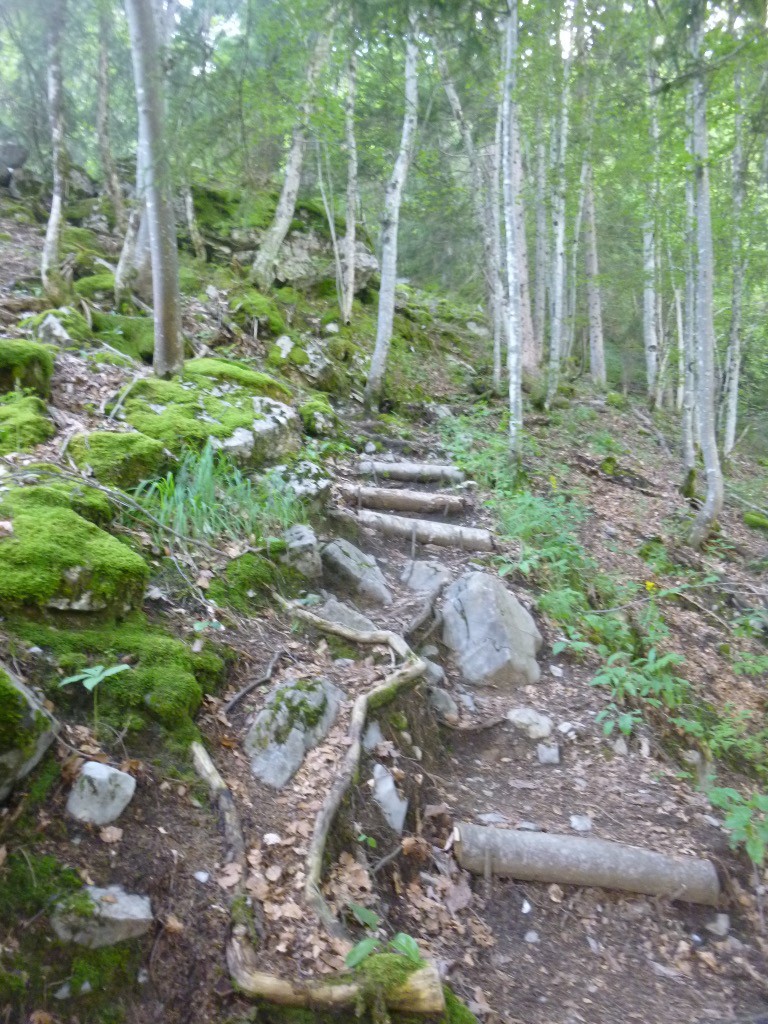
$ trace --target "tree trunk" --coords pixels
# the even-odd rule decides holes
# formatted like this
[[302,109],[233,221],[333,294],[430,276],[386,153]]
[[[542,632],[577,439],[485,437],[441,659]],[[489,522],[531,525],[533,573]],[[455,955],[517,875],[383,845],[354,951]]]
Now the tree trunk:
[[655,94],[656,78],[653,68],[649,64],[648,77],[650,112],[650,130],[652,158],[652,177],[647,199],[647,207],[643,230],[643,333],[646,364],[646,379],[647,393],[650,404],[654,405],[658,368],[658,352],[656,270],[657,266],[656,247],[656,209],[658,190],[658,157],[659,131],[657,111],[657,99]]
[[97,108],[97,134],[100,157],[106,190],[113,208],[118,230],[124,233],[127,228],[128,219],[124,200],[112,153],[109,125],[109,49],[111,16],[108,7],[101,6],[99,13],[98,103]]
[[705,467],[707,489],[706,498],[691,529],[690,542],[696,549],[704,543],[715,526],[723,504],[723,480],[717,444],[715,416],[715,369],[714,364],[715,342],[713,315],[713,252],[711,222],[706,87],[704,70],[700,62],[706,0],[696,0],[692,14],[690,44],[695,73],[693,80],[693,133],[692,142],[696,187],[697,295],[697,393],[700,421],[702,453]]
[[548,380],[545,408],[549,409],[557,392],[562,350],[564,295],[566,279],[565,225],[566,207],[566,187],[565,160],[568,140],[570,93],[570,71],[571,59],[570,55],[564,60],[560,121],[555,153],[553,212],[554,242],[552,284],[552,307]]
[[690,174],[685,186],[686,204],[686,258],[685,281],[685,334],[684,339],[685,365],[682,424],[685,488],[691,491],[696,468],[696,449],[695,440],[699,433],[695,428],[698,415],[696,408],[696,356],[695,352],[696,324],[696,272],[695,249],[695,207],[694,182]]
[[592,167],[588,164],[585,197],[585,262],[589,327],[590,377],[595,386],[602,389],[606,387],[606,373],[599,273],[593,175]]
[[515,103],[512,122],[512,168],[515,203],[514,211],[516,223],[515,230],[520,301],[520,323],[522,372],[531,376],[537,375],[540,367],[532,319],[525,207],[523,191],[524,173],[520,132],[517,114],[517,107]]
[[345,102],[345,142],[347,155],[346,228],[343,246],[344,260],[342,319],[345,324],[350,324],[355,288],[356,241],[356,223],[358,200],[358,162],[355,125],[356,86],[357,78],[357,60],[353,41],[347,69],[347,92]]
[[548,261],[548,233],[546,209],[546,152],[541,115],[537,114],[536,135],[537,140],[536,151],[536,225],[535,270],[533,313],[535,341],[537,352],[537,363],[541,364],[543,356],[546,319],[547,269]]
[[685,345],[685,334],[682,299],[680,287],[674,286],[674,300],[677,335],[678,362],[677,371],[677,385],[675,393],[675,411],[679,413],[683,411],[685,396],[686,350]]
[[725,414],[723,445],[723,455],[727,459],[735,445],[736,435],[741,354],[741,322],[745,263],[742,240],[742,215],[744,199],[746,166],[743,141],[743,106],[741,69],[737,68],[734,73],[735,114],[734,123],[734,148],[732,162],[732,193],[733,215],[732,240],[732,278],[731,315],[728,350],[726,359]]
[[53,186],[50,212],[43,247],[41,265],[41,276],[43,288],[47,296],[53,300],[59,299],[62,285],[59,254],[61,230],[66,181],[66,166],[65,135],[62,94],[61,38],[66,12],[66,0],[55,0],[50,11],[48,45],[48,98],[52,151]]
[[418,67],[417,22],[412,17],[410,30],[406,39],[405,82],[405,108],[400,146],[391,177],[386,189],[381,238],[381,271],[376,340],[365,390],[365,406],[369,409],[380,399],[393,328],[397,265],[398,228],[401,202],[411,157],[417,121],[418,87]]
[[203,262],[207,260],[207,254],[204,242],[197,223],[194,207],[194,201],[191,187],[187,183],[183,189],[183,196],[185,207],[185,213],[190,239],[196,258]]
[[151,0],[125,0],[131,44],[139,123],[139,139],[143,149],[141,156],[146,194],[146,216],[151,252],[155,338],[153,365],[155,372],[159,377],[167,377],[183,371],[184,345],[181,333],[177,242],[174,218],[170,172],[164,135],[164,77],[155,15]]
[[[277,257],[293,219],[301,180],[301,176],[311,116],[313,112],[318,76],[327,59],[330,47],[332,32],[331,28],[323,28],[317,37],[307,70],[304,97],[299,107],[299,117],[294,127],[280,196],[272,223],[264,235],[253,265],[253,275],[261,290],[269,289],[274,282]],[[329,20],[334,16],[332,11],[328,16]]]
[[587,170],[588,164],[584,160],[581,171],[577,201],[577,209],[573,227],[573,234],[570,250],[570,265],[566,270],[566,279],[563,328],[563,340],[561,344],[561,362],[565,362],[570,359],[574,342],[577,298],[577,259],[580,241],[584,209]]
[[502,342],[506,335],[506,308],[502,275],[502,232],[501,209],[501,138],[502,106],[501,101],[498,105],[494,141],[489,160],[489,185],[487,197],[487,208],[488,232],[492,235],[493,261],[496,270],[493,284],[494,288],[493,343],[493,389],[496,394],[501,394],[502,368]]
[[518,274],[518,251],[516,233],[517,223],[515,206],[513,142],[516,138],[515,126],[516,105],[512,96],[516,85],[516,70],[518,35],[518,17],[517,0],[508,0],[505,30],[503,95],[502,100],[502,158],[503,200],[506,252],[507,298],[507,356],[509,423],[509,451],[513,458],[519,458],[522,423],[522,358],[520,328],[520,296]]

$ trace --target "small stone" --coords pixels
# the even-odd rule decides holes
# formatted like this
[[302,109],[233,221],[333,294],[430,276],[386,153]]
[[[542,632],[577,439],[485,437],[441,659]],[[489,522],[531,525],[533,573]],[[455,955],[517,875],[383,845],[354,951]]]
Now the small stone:
[[435,713],[439,719],[451,725],[458,725],[459,717],[459,712],[457,704],[451,695],[445,690],[439,687],[432,687],[428,692],[429,705]]
[[28,648],[28,654],[34,656],[38,656],[43,654],[43,650],[38,646],[33,646]]
[[517,728],[524,732],[531,740],[546,739],[551,735],[553,728],[552,720],[547,716],[529,708],[520,707],[512,709],[507,713],[506,718]]
[[589,815],[570,815],[570,826],[576,831],[585,833],[591,831],[592,827],[592,821]]
[[476,816],[478,820],[487,825],[505,825],[509,820],[502,814],[498,812],[487,812]]
[[470,712],[474,712],[478,709],[475,700],[471,694],[464,692],[460,692],[458,695],[459,702]]
[[557,728],[560,733],[565,737],[572,740],[576,739],[578,734],[576,725],[569,721],[558,724]]
[[78,778],[70,792],[66,807],[68,813],[77,820],[97,825],[106,825],[116,820],[129,804],[135,792],[136,781],[131,775],[99,762],[92,761],[85,763]]
[[209,880],[210,876],[209,872],[203,871],[196,871],[193,876],[196,880],[202,884],[206,884]]
[[333,322],[325,325],[325,332],[329,334],[338,334],[340,330],[339,324]]
[[451,580],[451,572],[444,564],[434,560],[419,560],[413,561],[409,560],[406,564],[400,580],[409,590],[435,597]]
[[530,944],[538,944],[540,941],[539,933],[534,930],[530,930],[525,933],[524,941]]
[[433,659],[439,656],[439,650],[437,646],[433,644],[427,644],[422,647],[419,652],[422,657],[426,659]]
[[718,913],[712,921],[708,922],[705,926],[707,931],[719,938],[726,938],[730,929],[730,919],[728,914],[722,913]]
[[612,747],[615,753],[620,756],[628,756],[629,750],[626,739],[622,736],[620,736],[612,743]]
[[65,901],[58,904],[51,917],[51,924],[57,937],[63,941],[74,942],[92,949],[106,946],[145,934],[153,924],[153,915],[149,897],[126,893],[121,886],[114,885],[104,888],[86,886],[83,891],[92,904],[91,914],[83,914],[81,906],[74,908]]
[[516,828],[520,830],[536,832],[542,831],[541,826],[534,822],[526,820],[522,820],[517,823]]
[[538,762],[543,765],[556,765],[560,764],[560,749],[558,744],[549,744],[539,743],[537,746],[537,754]]
[[375,749],[378,744],[384,741],[384,736],[380,724],[376,719],[369,722],[363,737],[362,742],[364,750],[369,752]]
[[374,784],[373,795],[385,819],[396,834],[402,834],[409,803],[398,793],[393,776],[382,764],[374,764],[373,777]]
[[365,454],[373,455],[376,451],[376,446],[374,442],[370,441],[365,444],[364,450]]
[[564,675],[564,670],[560,667],[554,664],[549,666],[549,670],[551,675],[556,678],[562,678]]
[[441,665],[429,660],[426,660],[423,678],[428,687],[439,687],[446,682],[445,672]]

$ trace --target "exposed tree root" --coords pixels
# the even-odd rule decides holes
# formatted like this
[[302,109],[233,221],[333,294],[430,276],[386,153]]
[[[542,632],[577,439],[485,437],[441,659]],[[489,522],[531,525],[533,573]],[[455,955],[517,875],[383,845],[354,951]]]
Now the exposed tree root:
[[466,500],[463,496],[437,492],[416,491],[392,488],[381,488],[350,484],[339,484],[339,491],[349,503],[359,507],[396,511],[421,512],[429,514],[461,514],[466,508]]
[[275,652],[263,674],[248,683],[225,704],[223,710],[224,715],[228,715],[236,704],[256,688],[269,682],[273,674],[275,668],[278,661],[285,652],[284,649],[281,648]]
[[305,902],[316,914],[330,934],[345,935],[343,927],[332,912],[321,892],[323,858],[329,832],[345,796],[352,785],[357,773],[362,753],[362,737],[366,722],[368,711],[389,703],[401,693],[414,685],[426,669],[426,663],[413,652],[403,637],[389,630],[358,630],[329,621],[275,594],[277,601],[293,615],[321,630],[360,644],[385,644],[402,660],[402,664],[381,683],[356,698],[352,710],[348,735],[350,743],[339,774],[316,818],[306,862]]

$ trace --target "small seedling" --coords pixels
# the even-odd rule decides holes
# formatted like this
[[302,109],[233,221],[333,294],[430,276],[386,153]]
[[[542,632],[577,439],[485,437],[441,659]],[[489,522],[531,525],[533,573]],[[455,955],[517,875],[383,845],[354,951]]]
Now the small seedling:
[[96,688],[106,678],[131,669],[128,664],[120,664],[108,667],[99,664],[85,669],[60,681],[59,687],[62,688],[70,684],[80,682],[87,691],[93,693],[94,703],[94,724],[98,725],[98,718]]
[[377,843],[376,839],[362,832],[357,836],[357,842],[361,844],[366,845],[371,849],[375,849],[377,847]]

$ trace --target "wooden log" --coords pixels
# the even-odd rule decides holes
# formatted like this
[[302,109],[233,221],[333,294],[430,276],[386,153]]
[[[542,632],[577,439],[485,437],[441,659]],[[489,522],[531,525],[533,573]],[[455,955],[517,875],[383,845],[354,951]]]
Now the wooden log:
[[[256,956],[250,944],[233,935],[227,946],[227,960],[231,976],[238,990],[248,997],[267,1000],[278,1005],[328,1010],[354,1008],[361,997],[363,985],[351,975],[347,982],[337,976],[328,982],[316,981],[296,982],[259,970]],[[434,965],[427,963],[411,973],[400,986],[382,994],[388,1009],[401,1012],[425,1014],[441,1014],[445,1012],[445,1000],[438,972]]]
[[428,463],[402,462],[393,463],[370,460],[362,460],[358,466],[358,474],[415,482],[429,482],[460,483],[464,481],[466,475],[454,466]]
[[612,841],[549,833],[508,830],[462,823],[455,828],[454,849],[458,864],[475,874],[484,875],[488,872],[525,881],[593,886],[658,896],[711,906],[717,906],[720,892],[717,871],[711,861],[685,856],[670,856]]
[[494,551],[495,547],[493,535],[487,530],[386,514],[363,509],[357,512],[353,517],[358,523],[390,536],[416,541],[422,544],[431,544],[471,551]]
[[345,499],[352,504],[368,508],[384,510],[418,512],[437,514],[461,514],[465,508],[465,500],[462,496],[436,492],[416,491],[391,488],[380,488],[349,484],[339,484],[339,491]]

